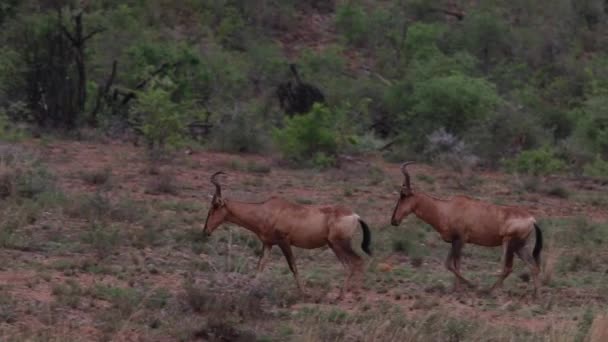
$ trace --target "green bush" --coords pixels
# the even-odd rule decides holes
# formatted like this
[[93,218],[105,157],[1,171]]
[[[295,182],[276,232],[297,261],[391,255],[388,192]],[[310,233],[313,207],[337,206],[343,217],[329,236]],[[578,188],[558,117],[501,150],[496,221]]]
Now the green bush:
[[497,107],[501,100],[493,85],[484,79],[470,77],[460,74],[450,76],[434,78],[418,83],[414,88],[410,100],[411,108],[402,119],[405,126],[405,132],[412,147],[419,152],[424,148],[424,136],[443,127],[447,132],[461,137],[474,123],[485,120]]
[[408,28],[405,44],[405,50],[409,59],[420,60],[426,59],[441,54],[441,53],[437,45],[438,40],[445,31],[444,25],[439,24],[415,23]]
[[595,159],[590,163],[586,164],[583,171],[585,176],[600,179],[608,179],[608,161],[604,160],[598,154]]
[[273,133],[273,137],[277,146],[285,158],[297,162],[304,162],[313,158],[325,161],[328,156],[332,156],[336,154],[338,150],[338,141],[333,129],[335,125],[334,113],[328,108],[319,104],[315,104],[311,112],[306,114],[292,117],[285,120],[285,127],[275,129]]
[[583,144],[582,148],[591,152],[600,154],[603,157],[608,157],[608,111],[605,110],[608,108],[608,96],[599,94],[586,100],[582,107],[574,112],[572,115],[578,118],[575,134]]
[[131,119],[133,123],[145,140],[150,152],[162,152],[168,147],[177,147],[183,140],[183,135],[185,131],[185,125],[183,115],[183,106],[172,101],[169,91],[154,86],[144,91],[139,93],[136,104],[131,108]]
[[339,6],[336,12],[336,26],[340,32],[344,35],[348,43],[355,45],[364,45],[368,39],[369,27],[368,16],[365,11],[364,8],[356,4],[349,2]]
[[554,150],[546,146],[538,149],[523,151],[516,157],[505,162],[507,169],[513,172],[536,175],[545,175],[558,172],[564,169],[566,165],[564,161],[556,157]]

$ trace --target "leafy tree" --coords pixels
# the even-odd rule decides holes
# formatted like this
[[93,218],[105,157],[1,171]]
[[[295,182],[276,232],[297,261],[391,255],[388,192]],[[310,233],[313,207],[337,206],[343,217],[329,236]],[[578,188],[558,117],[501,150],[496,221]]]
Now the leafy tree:
[[168,148],[178,146],[183,140],[185,129],[185,121],[183,116],[184,106],[171,100],[171,92],[166,89],[172,86],[170,82],[163,87],[160,85],[154,84],[144,91],[138,93],[137,99],[135,104],[131,109],[131,120],[134,126],[144,138],[147,147],[152,156],[158,156],[158,153],[164,152]]
[[422,136],[442,127],[449,133],[460,136],[477,121],[485,119],[495,110],[501,99],[493,85],[485,80],[457,74],[450,76],[434,78],[415,85],[410,99],[411,109],[403,116],[403,124],[412,144],[420,144]]

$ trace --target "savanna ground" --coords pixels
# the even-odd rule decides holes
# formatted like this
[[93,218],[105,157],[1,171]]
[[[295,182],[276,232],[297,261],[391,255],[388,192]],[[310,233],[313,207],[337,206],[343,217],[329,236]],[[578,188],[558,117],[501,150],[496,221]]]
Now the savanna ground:
[[[418,164],[411,167],[413,187],[442,197],[462,193],[503,204],[525,205],[536,215],[545,234],[543,286],[540,298],[532,298],[526,270],[519,259],[503,290],[487,296],[470,290],[452,294],[452,275],[442,268],[448,247],[430,227],[411,216],[398,227],[388,225],[402,179],[398,166],[373,157],[345,162],[339,170],[322,171],[286,169],[269,157],[201,152],[183,154],[154,166],[150,164],[143,150],[125,144],[42,139],[1,147],[0,180],[0,247],[0,341],[195,341],[605,341],[608,335],[608,248],[608,203],[605,184],[566,178],[527,178],[497,173],[461,173]],[[360,296],[349,294],[340,302],[335,301],[345,273],[330,249],[295,250],[297,263],[308,293],[301,297],[279,249],[274,249],[267,269],[257,281],[253,276],[261,245],[254,235],[234,225],[225,225],[208,238],[201,233],[213,189],[208,176],[219,169],[229,173],[222,181],[226,198],[258,202],[271,195],[280,195],[299,203],[340,203],[350,206],[371,225],[373,257],[366,258],[367,272]],[[465,275],[483,287],[491,285],[499,268],[500,250],[467,245],[463,261]],[[360,254],[361,233],[357,232],[355,244]]]

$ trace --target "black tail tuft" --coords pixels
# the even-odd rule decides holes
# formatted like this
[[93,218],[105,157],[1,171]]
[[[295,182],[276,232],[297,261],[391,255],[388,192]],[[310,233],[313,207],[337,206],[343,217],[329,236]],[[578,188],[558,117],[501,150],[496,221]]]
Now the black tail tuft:
[[363,220],[359,219],[359,222],[361,225],[363,233],[363,240],[361,246],[362,250],[366,253],[371,256],[372,254],[370,249],[371,239],[371,233],[368,226]]
[[540,267],[540,254],[543,247],[543,240],[542,233],[539,226],[535,223],[534,225],[536,234],[536,240],[535,245],[533,251],[533,256],[538,266]]

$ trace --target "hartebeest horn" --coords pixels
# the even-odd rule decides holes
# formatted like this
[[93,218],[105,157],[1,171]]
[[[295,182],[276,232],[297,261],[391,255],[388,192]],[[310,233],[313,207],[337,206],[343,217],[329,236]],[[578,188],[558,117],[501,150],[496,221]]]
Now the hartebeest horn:
[[406,166],[414,163],[416,163],[412,161],[408,161],[410,162],[406,162],[401,165],[401,170],[405,178],[404,181],[403,185],[408,189],[411,189],[410,180],[410,178],[409,174],[406,169]]
[[211,183],[215,185],[216,189],[216,193],[215,193],[214,197],[221,198],[221,187],[219,183],[217,182],[216,178],[218,175],[225,174],[223,171],[220,171],[213,174],[210,179]]

